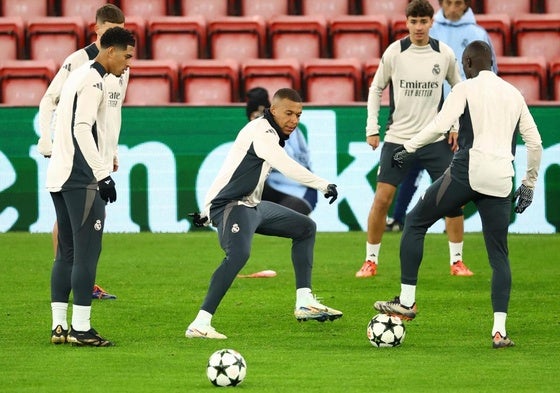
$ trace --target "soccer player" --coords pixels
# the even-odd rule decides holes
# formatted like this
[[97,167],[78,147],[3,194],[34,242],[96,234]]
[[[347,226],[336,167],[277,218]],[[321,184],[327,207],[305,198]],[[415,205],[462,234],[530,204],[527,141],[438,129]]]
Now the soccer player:
[[442,176],[428,188],[425,194],[408,215],[401,240],[400,252],[401,266],[401,293],[394,300],[375,302],[374,306],[376,310],[410,320],[416,316],[417,310],[415,299],[418,273],[422,258],[425,235],[429,227],[443,216],[472,200],[476,204],[481,218],[484,238],[490,265],[492,269],[491,296],[494,319],[492,330],[492,348],[512,347],[515,343],[506,335],[506,320],[512,281],[508,253],[507,237],[511,211],[513,166],[517,136],[519,132],[527,148],[527,170],[522,183],[513,196],[516,201],[515,212],[520,214],[531,204],[541,159],[542,145],[539,133],[522,95],[517,89],[492,72],[492,52],[490,46],[482,41],[473,41],[463,52],[462,63],[468,80],[454,86],[440,113],[414,137],[394,149],[391,162],[398,167],[402,167],[413,153],[441,137],[460,116],[459,139],[459,150],[455,153],[452,163]]
[[[50,159],[52,152],[52,131],[54,126],[55,114],[63,85],[71,73],[85,63],[93,60],[99,52],[100,46],[100,38],[106,30],[112,27],[124,27],[125,17],[122,11],[113,4],[105,4],[96,11],[95,26],[96,38],[95,42],[69,55],[66,59],[42,98],[39,107],[39,120],[40,136],[37,147],[39,153]],[[108,117],[107,126],[111,133],[111,138],[115,141],[111,145],[117,146],[121,125],[121,109],[125,95],[129,77],[128,70],[118,78],[111,74],[106,77],[106,86],[112,92],[109,96],[108,109],[112,114]],[[96,283],[93,288],[92,297],[102,299],[115,299],[116,296],[108,293]],[[109,168],[114,172],[118,170],[118,152],[116,146],[114,151],[106,153],[112,155],[112,162]],[[54,253],[56,258],[58,243],[58,223],[55,221],[52,236]]]
[[333,203],[338,195],[336,186],[317,176],[288,156],[283,148],[287,140],[297,127],[302,110],[302,99],[294,89],[282,88],[273,95],[271,109],[265,109],[263,117],[249,122],[239,133],[224,163],[206,196],[204,212],[192,214],[196,226],[213,224],[217,229],[220,244],[225,252],[225,257],[212,276],[207,294],[195,319],[187,328],[185,335],[190,338],[226,339],[225,335],[218,332],[211,325],[212,317],[236,276],[246,263],[249,257],[252,240],[255,233],[292,239],[292,261],[295,273],[296,295],[295,316],[300,322],[312,319],[320,321],[332,320],[342,317],[343,313],[318,302],[311,291],[311,281],[316,225],[309,217],[286,207],[260,199],[265,180],[271,168],[275,168],[292,179],[318,190]]
[[[286,177],[278,171],[273,169],[265,182],[262,196],[262,200],[270,201],[290,208],[302,214],[309,215],[316,205],[317,201],[317,190],[305,186]],[[310,154],[305,137],[298,126],[286,141],[284,148],[289,156],[311,171]],[[247,91],[247,103],[246,110],[248,119],[252,120],[263,115],[265,109],[270,107],[268,92],[263,87],[256,87]]]
[[[374,150],[379,147],[380,141],[378,119],[382,91],[390,85],[392,96],[390,114],[385,135],[385,142],[382,149],[377,180],[377,185],[373,203],[368,216],[366,259],[355,277],[371,277],[377,274],[378,259],[388,211],[393,199],[396,189],[408,171],[411,162],[401,168],[391,166],[391,154],[394,149],[411,138],[436,115],[443,101],[443,83],[446,79],[453,86],[461,80],[457,62],[451,48],[443,43],[430,37],[429,32],[433,22],[434,9],[427,0],[413,0],[407,7],[406,12],[408,36],[391,44],[383,54],[381,63],[370,86],[367,105],[366,141]],[[437,140],[415,153],[415,157],[428,172],[433,181],[442,175],[451,160],[455,143],[451,135],[448,141],[442,136]],[[449,211],[445,221],[450,244],[457,247],[450,247],[450,255],[462,253],[463,233],[463,214],[460,208],[455,211]],[[455,265],[464,263],[458,260]]]
[[[116,141],[110,129],[102,126],[109,122],[112,91],[107,85],[107,73],[119,77],[126,71],[134,51],[135,42],[132,33],[120,27],[112,27],[101,36],[99,53],[92,64],[84,64],[70,75],[63,86],[56,112],[55,136],[52,153],[47,172],[46,186],[52,197],[59,225],[58,248],[51,276],[52,342],[56,344],[68,342],[78,345],[97,346],[108,346],[113,344],[99,335],[90,323],[92,297],[91,292],[95,278],[105,220],[105,205],[116,200],[115,184],[110,175],[113,156]],[[73,293],[72,321],[70,331],[67,324],[67,314],[70,292]]]
[[[484,28],[478,25],[471,7],[472,0],[439,0],[440,8],[434,16],[434,22],[430,32],[431,37],[444,42],[452,48],[457,59],[461,59],[465,47],[471,42],[477,40],[485,41],[492,48],[491,40]],[[423,168],[417,163],[412,165],[407,175],[398,188],[392,217],[387,219],[386,231],[401,231],[404,223],[406,212],[423,173]],[[471,271],[462,264],[452,264],[462,259],[462,253],[451,253],[450,263],[452,267],[452,275],[472,275]],[[446,82],[444,86],[444,98],[448,95],[451,86]],[[497,73],[497,65],[494,50],[492,70]],[[465,80],[465,75],[461,66],[460,69],[461,77]]]

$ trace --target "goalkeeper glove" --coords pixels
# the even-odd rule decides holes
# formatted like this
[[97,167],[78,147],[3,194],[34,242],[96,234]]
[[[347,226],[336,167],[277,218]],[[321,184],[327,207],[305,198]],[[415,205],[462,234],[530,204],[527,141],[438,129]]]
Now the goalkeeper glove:
[[534,191],[530,188],[522,184],[515,192],[513,198],[513,202],[517,201],[514,211],[517,213],[523,213],[526,208],[532,203]]
[[328,184],[326,193],[324,195],[325,198],[332,198],[329,200],[329,204],[331,204],[336,200],[338,196],[337,187],[335,184]]
[[391,166],[394,167],[402,168],[406,159],[407,159],[410,154],[406,150],[402,144],[401,146],[399,146],[393,150],[393,154],[391,160]]
[[188,216],[192,217],[194,225],[197,227],[201,227],[208,226],[210,223],[207,216],[203,215],[202,216],[199,212],[195,212],[193,213],[189,213]]
[[111,177],[107,175],[107,177],[98,182],[98,187],[100,196],[106,203],[110,203],[115,202],[117,198],[115,186],[115,183]]

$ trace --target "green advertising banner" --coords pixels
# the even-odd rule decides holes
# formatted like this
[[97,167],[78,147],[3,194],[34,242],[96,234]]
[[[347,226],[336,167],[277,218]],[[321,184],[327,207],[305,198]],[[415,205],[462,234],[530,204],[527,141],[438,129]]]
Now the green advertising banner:
[[[113,177],[117,183],[118,201],[107,207],[106,232],[184,232],[191,229],[191,224],[186,218],[187,213],[199,210],[203,203],[205,193],[222,163],[229,146],[246,120],[244,106],[202,107],[171,106],[167,107],[125,107],[119,147],[120,167]],[[332,207],[322,197],[311,215],[321,231],[365,230],[367,217],[374,194],[380,149],[373,151],[365,142],[364,131],[366,111],[364,106],[332,107],[311,107],[305,107],[300,126],[308,138],[314,172],[339,186],[340,197]],[[1,107],[0,115],[0,232],[13,231],[50,232],[55,219],[52,202],[44,184],[48,161],[36,151],[38,137],[37,108],[13,108]],[[560,132],[558,125],[560,107],[531,107],[543,139],[543,159],[534,202],[525,214],[512,216],[511,231],[522,233],[558,233],[560,222]],[[526,151],[520,140],[517,149],[515,186],[519,184],[525,171]],[[473,206],[466,206],[465,231],[478,232],[481,228],[480,220]],[[429,177],[425,173],[412,205],[429,183]],[[430,231],[443,232],[442,219]],[[387,118],[387,108],[382,108],[381,118]]]

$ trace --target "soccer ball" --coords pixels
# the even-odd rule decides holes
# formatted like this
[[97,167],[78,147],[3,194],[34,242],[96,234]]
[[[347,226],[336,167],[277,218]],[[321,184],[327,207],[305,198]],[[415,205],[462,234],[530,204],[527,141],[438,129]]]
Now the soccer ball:
[[406,332],[405,330],[405,326],[400,318],[383,314],[376,314],[370,321],[367,327],[367,337],[371,344],[376,347],[392,347],[399,346],[404,340]]
[[216,386],[235,386],[241,383],[245,379],[247,366],[245,360],[241,354],[232,349],[223,349],[215,352],[209,357],[207,368],[207,378]]

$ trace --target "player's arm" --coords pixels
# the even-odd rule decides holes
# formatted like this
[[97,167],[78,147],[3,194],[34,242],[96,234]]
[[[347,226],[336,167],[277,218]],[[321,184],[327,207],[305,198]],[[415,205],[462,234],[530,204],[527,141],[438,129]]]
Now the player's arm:
[[378,119],[381,102],[382,93],[389,83],[392,77],[391,56],[389,51],[386,51],[381,60],[379,67],[374,76],[368,92],[367,108],[366,139],[367,143],[374,149],[378,147],[380,142],[379,133],[380,128]]
[[76,100],[75,121],[73,132],[80,150],[89,166],[92,170],[95,178],[99,181],[109,176],[109,172],[105,166],[94,139],[92,130],[97,118],[98,107],[103,104],[103,90],[99,88],[101,81],[96,82],[87,77],[86,81],[78,91]]
[[526,174],[521,183],[530,188],[534,188],[536,184],[542,153],[542,141],[536,125],[532,116],[527,106],[524,102],[519,122],[519,129],[521,137],[525,144],[527,149],[527,167]]

